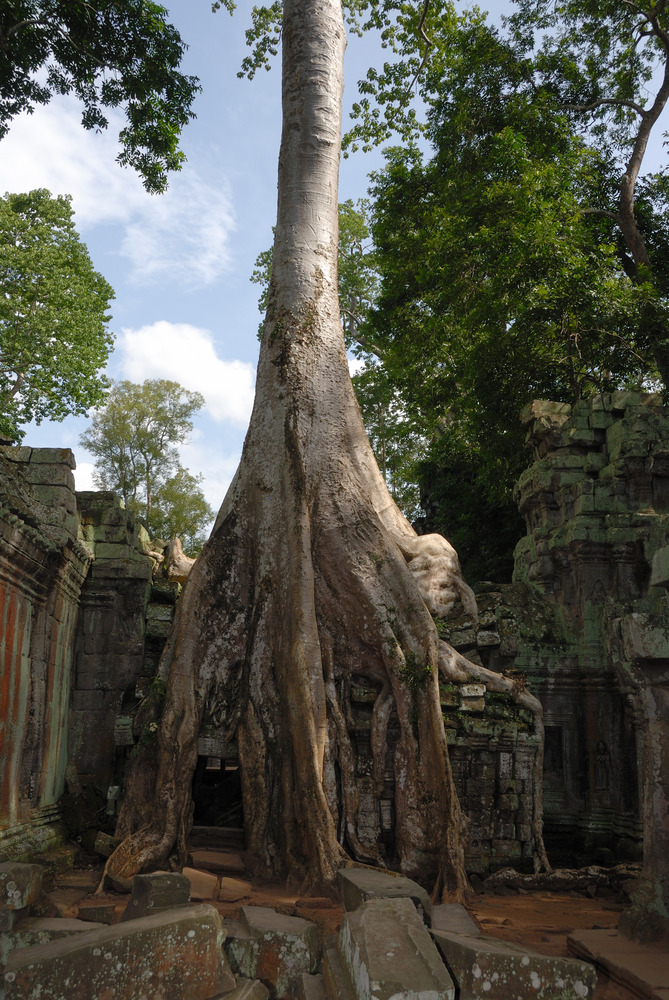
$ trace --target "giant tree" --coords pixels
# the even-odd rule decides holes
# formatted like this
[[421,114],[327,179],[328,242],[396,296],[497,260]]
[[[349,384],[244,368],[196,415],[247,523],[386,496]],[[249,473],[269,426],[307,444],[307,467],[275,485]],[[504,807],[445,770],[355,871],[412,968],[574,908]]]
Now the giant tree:
[[[328,886],[346,856],[373,863],[379,859],[376,839],[359,829],[354,750],[346,721],[346,691],[353,675],[361,675],[377,689],[370,730],[377,795],[382,795],[390,712],[396,710],[400,737],[392,755],[395,780],[395,842],[402,870],[434,879],[436,887],[460,895],[464,889],[464,819],[454,792],[438,692],[438,668],[466,677],[466,662],[439,641],[429,609],[442,614],[459,596],[474,611],[472,594],[454,570],[457,558],[444,538],[418,538],[391,499],[373,457],[350,382],[337,299],[337,198],[344,34],[341,0],[284,0],[282,34],[283,127],[279,163],[278,212],[268,306],[260,353],[255,402],[240,464],[209,539],[184,588],[159,670],[166,687],[154,760],[139,753],[127,787],[118,832],[126,837],[108,863],[107,872],[118,878],[143,869],[183,862],[191,816],[191,781],[197,758],[197,735],[203,722],[239,741],[248,858],[262,871]],[[490,683],[513,688],[498,674]]]

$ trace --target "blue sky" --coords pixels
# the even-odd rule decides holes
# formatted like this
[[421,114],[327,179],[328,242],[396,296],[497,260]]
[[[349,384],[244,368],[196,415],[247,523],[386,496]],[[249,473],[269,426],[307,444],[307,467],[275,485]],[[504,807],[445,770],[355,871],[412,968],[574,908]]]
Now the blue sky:
[[[217,510],[237,464],[251,408],[257,355],[258,288],[249,281],[257,254],[269,246],[276,213],[276,177],[280,130],[280,66],[259,73],[252,82],[236,78],[245,51],[244,31],[249,21],[250,4],[243,2],[233,18],[223,11],[212,15],[208,0],[166,0],[171,19],[189,46],[183,69],[200,77],[203,91],[195,103],[196,120],[185,129],[181,142],[188,159],[181,173],[173,175],[166,196],[147,196],[137,176],[115,164],[118,119],[112,121],[108,132],[97,135],[81,129],[78,103],[62,98],[17,119],[0,148],[0,191],[17,191],[43,187],[72,196],[76,223],[97,268],[115,288],[112,328],[117,338],[108,373],[115,379],[171,378],[205,394],[206,408],[199,414],[190,443],[182,448],[182,461],[193,473],[203,473],[206,496]],[[39,447],[71,447],[76,454],[78,488],[91,488],[92,457],[77,443],[89,420],[82,417],[28,427],[24,443]],[[357,155],[342,162],[340,200],[365,196],[368,172],[381,164],[381,154]],[[346,100],[352,102],[359,79],[375,55],[372,41],[351,38],[348,47]]]

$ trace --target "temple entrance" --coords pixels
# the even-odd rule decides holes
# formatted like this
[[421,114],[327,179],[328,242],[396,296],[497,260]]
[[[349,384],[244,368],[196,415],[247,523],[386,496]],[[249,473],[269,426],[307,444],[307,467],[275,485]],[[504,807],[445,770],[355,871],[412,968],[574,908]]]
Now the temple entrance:
[[204,756],[199,756],[193,782],[194,822],[195,826],[202,826],[243,829],[243,812],[239,763],[238,759]]

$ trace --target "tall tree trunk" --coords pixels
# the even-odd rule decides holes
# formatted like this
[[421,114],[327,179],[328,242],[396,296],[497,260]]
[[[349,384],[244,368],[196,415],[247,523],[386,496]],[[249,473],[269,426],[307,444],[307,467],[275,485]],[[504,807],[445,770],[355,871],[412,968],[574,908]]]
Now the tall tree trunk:
[[279,166],[278,212],[269,303],[260,354],[255,403],[239,469],[219,513],[216,525],[184,588],[160,670],[167,691],[159,729],[154,800],[142,803],[150,759],[138,756],[118,826],[126,838],[109,861],[108,870],[118,878],[167,863],[182,864],[192,812],[191,786],[201,725],[215,725],[238,737],[248,855],[262,872],[299,879],[310,887],[330,885],[346,855],[374,864],[378,859],[377,837],[360,833],[353,747],[347,727],[347,693],[352,674],[367,677],[379,691],[372,713],[371,738],[377,794],[380,799],[388,754],[387,732],[390,713],[395,708],[401,733],[394,754],[397,851],[403,871],[434,880],[437,888],[457,898],[465,889],[463,819],[453,786],[438,692],[439,645],[435,627],[407,560],[414,561],[420,541],[392,501],[372,455],[349,377],[337,298],[337,205],[344,34],[340,0],[285,0],[283,28],[283,128]]

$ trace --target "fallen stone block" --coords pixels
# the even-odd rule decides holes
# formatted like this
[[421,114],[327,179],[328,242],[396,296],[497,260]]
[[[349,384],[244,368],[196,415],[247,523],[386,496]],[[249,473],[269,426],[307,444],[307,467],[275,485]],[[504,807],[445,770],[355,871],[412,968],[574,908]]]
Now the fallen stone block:
[[431,918],[431,929],[466,935],[470,937],[481,937],[481,931],[478,925],[468,912],[465,907],[460,904],[440,904],[433,907]]
[[636,996],[653,998],[653,1000],[669,1000],[669,953],[663,948],[632,941],[619,932],[611,929],[574,930],[567,938],[567,947],[572,954],[596,963],[612,980],[619,983]]
[[251,980],[243,978],[238,978],[236,987],[232,992],[225,995],[224,1000],[268,1000],[270,995],[269,991],[259,979]]
[[324,950],[322,966],[323,982],[326,997],[330,1000],[356,1000],[353,990],[353,986],[345,963],[336,948]]
[[92,1000],[134,1000],[143,995],[160,1000],[206,1000],[234,990],[236,984],[222,951],[223,932],[220,916],[214,908],[205,904],[171,910],[108,927],[92,929],[40,945],[17,949],[10,955],[3,975],[4,1000]]
[[311,975],[304,972],[298,981],[297,996],[297,1000],[328,1000],[326,990],[325,983],[323,975],[319,974]]
[[420,915],[428,922],[432,911],[432,904],[428,893],[417,883],[405,876],[389,874],[376,869],[351,867],[338,870],[338,885],[346,911],[353,911],[369,899],[388,898],[410,898]]
[[358,1000],[450,1000],[454,1000],[455,987],[437,949],[409,897],[370,899],[352,912],[345,914],[340,933],[338,946]]
[[174,907],[187,905],[190,899],[191,887],[190,881],[185,875],[175,872],[155,872],[135,875],[132,881],[131,897],[122,916],[121,921],[127,921],[147,916],[151,914],[163,912]]
[[469,1000],[505,1000],[512,996],[516,1000],[561,1000],[566,996],[578,1000],[592,997],[596,986],[596,973],[593,966],[577,960],[542,955],[528,948],[485,936],[472,937],[433,930],[433,937],[446,961],[460,991],[460,996]]
[[[6,965],[10,953],[15,949],[28,947],[39,944],[47,944],[52,940],[86,930],[90,930],[92,925],[74,919],[60,918],[40,918],[28,917],[19,924],[13,932],[0,934],[0,970]],[[0,996],[4,995],[0,986]]]
[[224,876],[221,878],[217,897],[219,901],[232,902],[240,900],[249,896],[252,890],[252,886],[249,882]]
[[38,896],[40,892],[44,870],[43,866],[12,862],[0,864],[0,909],[17,911],[28,907]]
[[[20,924],[13,933],[2,935],[0,939],[0,964],[5,964],[9,953],[15,949],[47,944],[54,940],[75,934],[90,931],[92,927],[91,923],[71,918],[37,918],[29,917]],[[101,924],[95,926],[105,926]]]
[[79,905],[77,916],[80,921],[100,923],[100,924],[109,925],[113,922],[116,906],[116,902],[112,902],[91,900],[92,901],[83,901]]
[[207,872],[189,868],[183,868],[183,875],[189,880],[190,886],[190,895],[193,900],[217,899],[217,886],[218,880],[216,876]]
[[226,922],[228,933],[225,944],[226,953],[234,973],[252,979],[259,979],[269,986],[273,996],[277,998],[289,997],[293,993],[302,972],[312,973],[316,971],[319,954],[318,932],[316,926],[303,918],[283,915],[267,907],[242,906],[239,923]]
[[94,844],[94,849],[96,853],[103,857],[108,858],[113,852],[119,843],[118,839],[107,834],[102,831],[98,831],[95,837]]

